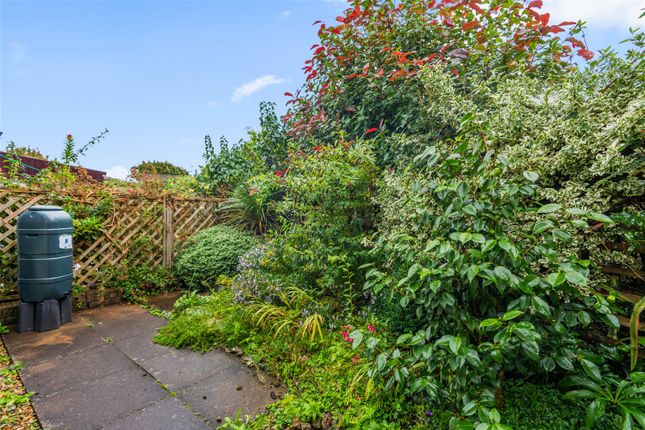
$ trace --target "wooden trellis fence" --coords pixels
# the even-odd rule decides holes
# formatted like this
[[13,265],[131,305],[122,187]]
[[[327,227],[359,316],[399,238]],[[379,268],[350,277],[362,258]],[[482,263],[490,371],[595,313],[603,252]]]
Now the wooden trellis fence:
[[[216,200],[207,198],[147,197],[115,195],[109,215],[104,219],[101,233],[92,240],[77,240],[74,246],[74,284],[90,285],[96,282],[109,280],[113,267],[127,258],[128,264],[171,265],[177,250],[181,248],[182,242],[193,234],[216,223]],[[39,191],[0,189],[0,302],[15,300],[17,296],[16,282],[17,260],[16,222],[20,214],[33,205],[60,204],[60,197]],[[71,195],[65,197],[75,202],[92,206],[106,196],[90,195]]]

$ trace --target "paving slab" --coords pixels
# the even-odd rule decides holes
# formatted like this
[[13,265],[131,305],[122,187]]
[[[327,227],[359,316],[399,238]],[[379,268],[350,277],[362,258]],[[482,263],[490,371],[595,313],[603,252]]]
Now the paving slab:
[[234,417],[238,414],[243,418],[248,415],[256,416],[266,411],[266,405],[272,402],[269,385],[259,385],[255,373],[249,369],[235,366],[228,368],[217,374],[211,376],[192,386],[177,392],[177,397],[192,407],[212,423],[216,424],[221,423],[224,417]]
[[[90,382],[86,382],[48,395],[42,392],[32,398],[35,410],[44,428],[53,429],[98,429],[166,397],[169,393],[165,390],[152,378],[132,363],[127,368],[121,369],[117,372]],[[27,389],[31,391],[31,387],[26,384]]]
[[131,360],[124,354],[112,345],[104,344],[99,346],[75,352],[63,357],[59,360],[54,359],[26,367],[21,374],[22,379],[31,391],[38,393],[54,393],[66,388],[72,387],[94,381],[115,372],[131,367]]
[[64,325],[58,330],[40,333],[36,332],[18,333],[13,331],[4,337],[8,351],[15,359],[31,364],[41,363],[50,360],[78,351],[104,344],[101,333],[91,326],[91,322],[85,318],[80,318],[72,322]]
[[163,382],[170,390],[175,391],[191,386],[214,374],[219,373],[224,370],[232,367],[240,368],[240,363],[237,358],[229,354],[219,351],[211,351],[203,354],[188,350],[180,350],[174,349],[164,354],[142,360],[138,362],[140,366],[157,379]]
[[206,422],[196,416],[188,409],[175,397],[168,397],[149,406],[131,415],[122,418],[103,428],[107,430],[202,430],[211,428]]
[[122,339],[114,339],[112,344],[131,359],[137,363],[150,358],[168,353],[169,349],[168,347],[156,344],[152,341],[153,335],[149,336],[133,336]]
[[[178,350],[154,344],[151,339],[165,321],[136,306],[128,305],[116,305],[75,313],[73,322],[62,326],[57,330],[41,333],[11,333],[3,337],[7,349],[15,360],[22,361],[25,366],[20,372],[27,390],[36,393],[32,398],[35,411],[44,428],[73,430],[110,429],[193,429],[216,428],[225,417],[234,417],[239,410],[244,415],[255,415],[262,412],[271,400],[272,386],[257,379],[255,372],[242,364],[236,356],[219,351],[213,351],[203,354],[187,350]],[[172,298],[164,297],[160,302],[169,308]]]

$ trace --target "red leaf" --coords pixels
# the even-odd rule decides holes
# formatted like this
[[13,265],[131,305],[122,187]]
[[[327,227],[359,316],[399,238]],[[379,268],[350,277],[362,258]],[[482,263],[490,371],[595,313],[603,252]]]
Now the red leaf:
[[578,24],[576,22],[570,21],[564,21],[557,25],[560,26],[566,26]]
[[544,28],[544,34],[555,33],[564,32],[565,30],[558,26],[548,26]]
[[317,20],[311,25],[315,25],[318,24],[322,22],[321,20]]
[[378,128],[374,127],[372,128],[371,128],[365,131],[365,134],[368,134],[373,132],[378,131]]
[[580,56],[587,60],[590,60],[594,57],[594,53],[586,49],[581,49],[576,53]]
[[571,43],[572,47],[577,48],[585,48],[585,46],[583,42],[573,37],[570,37],[565,40]]
[[476,4],[478,3],[472,2],[469,5],[471,8],[481,14],[484,14],[484,12],[479,5]]
[[353,79],[357,77],[358,75],[357,73],[353,73],[351,74],[346,76],[346,79]]
[[285,92],[284,95],[289,97],[293,97],[293,94],[289,92]]
[[384,69],[381,67],[377,73],[374,75],[379,78],[383,76],[384,72]]
[[545,26],[548,24],[550,18],[550,14],[549,13],[545,13],[545,14],[540,15],[539,19],[542,25]]
[[528,4],[526,8],[528,9],[535,8],[541,8],[543,5],[543,1],[541,0],[533,0]]
[[475,28],[479,26],[481,24],[477,21],[475,20],[464,23],[462,26],[462,30],[467,31]]

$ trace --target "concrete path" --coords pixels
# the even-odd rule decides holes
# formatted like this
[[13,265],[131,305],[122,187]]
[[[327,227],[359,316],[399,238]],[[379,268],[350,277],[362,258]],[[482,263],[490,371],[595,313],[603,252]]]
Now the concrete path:
[[152,316],[146,311],[134,305],[116,305],[75,313],[73,322],[63,326],[58,330],[42,333],[11,333],[3,337],[6,347],[14,359],[23,362],[25,366],[20,373],[27,390],[36,393],[32,399],[35,410],[45,429],[126,429],[130,430],[193,429],[217,428],[226,417],[234,417],[238,411],[242,416],[259,414],[280,392],[271,381],[260,382],[253,370],[241,364],[237,357],[220,351],[213,351],[203,354],[156,345],[151,340],[157,329],[166,321]]

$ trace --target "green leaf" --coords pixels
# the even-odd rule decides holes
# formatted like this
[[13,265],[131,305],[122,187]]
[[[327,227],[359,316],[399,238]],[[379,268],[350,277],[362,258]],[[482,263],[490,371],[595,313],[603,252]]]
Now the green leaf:
[[553,286],[557,286],[565,282],[566,278],[565,274],[562,272],[556,272],[549,274],[546,279],[549,284]]
[[469,401],[462,409],[462,413],[466,416],[470,416],[474,414],[477,410],[477,403],[474,401]]
[[497,241],[495,240],[488,240],[481,246],[482,252],[487,252],[491,250],[497,245]]
[[592,212],[587,215],[592,219],[601,222],[610,224],[614,222],[612,219],[607,216],[603,214]]
[[536,311],[537,312],[547,318],[551,318],[551,314],[550,307],[547,302],[542,299],[542,298],[538,296],[534,296],[531,298],[531,302]]
[[352,344],[352,348],[355,349],[362,343],[364,337],[363,333],[359,330],[356,330],[349,334],[349,337],[353,339]]
[[539,358],[539,347],[537,343],[533,341],[529,341],[531,342],[524,342],[521,344],[522,348],[528,357],[534,360],[538,360]]
[[584,327],[588,326],[591,322],[591,316],[586,312],[581,310],[577,313],[578,319],[580,322]]
[[576,271],[567,271],[565,275],[568,282],[578,285],[587,285],[587,280],[585,276]]
[[555,368],[555,364],[554,360],[550,357],[546,357],[541,360],[542,367],[545,371],[550,372],[552,372]]
[[571,371],[574,367],[573,364],[569,358],[564,356],[560,356],[562,357],[556,357],[556,361],[559,366],[565,370]]
[[489,318],[491,319],[486,319],[481,322],[479,326],[480,328],[495,327],[499,327],[501,324],[499,320],[495,318]]
[[630,370],[633,370],[636,366],[638,358],[639,341],[639,337],[640,315],[645,308],[645,297],[643,297],[635,304],[632,313],[630,320]]
[[554,227],[554,223],[552,221],[548,220],[544,220],[536,223],[534,227],[533,233],[535,234],[539,234],[549,229]]
[[412,338],[413,335],[409,333],[404,333],[397,338],[396,343],[398,345],[403,344],[411,338]]
[[384,368],[387,361],[386,355],[383,353],[382,353],[378,355],[376,359],[377,370],[381,371]]
[[489,411],[489,418],[491,422],[495,424],[500,422],[501,418],[501,417],[497,409],[494,408]]
[[551,204],[544,205],[538,209],[537,213],[542,214],[546,214],[555,212],[561,209],[563,205],[553,203]]
[[476,277],[480,270],[480,267],[476,265],[473,265],[469,267],[466,274],[469,281],[470,282],[472,282],[475,277]]
[[524,312],[517,310],[512,310],[505,313],[502,318],[505,321],[509,321],[518,317],[524,314]]
[[477,211],[474,205],[470,204],[468,205],[467,205],[462,208],[462,212],[463,212],[468,215],[475,216],[477,213]]
[[589,212],[578,208],[570,208],[565,211],[567,212],[574,215],[581,216],[586,216],[588,213]]
[[524,177],[531,182],[535,182],[538,180],[539,176],[536,172],[530,171],[524,171],[523,174]]
[[581,359],[581,363],[584,373],[594,381],[601,382],[602,380],[601,374],[599,368],[592,362],[586,359]]
[[462,344],[462,341],[460,337],[456,336],[455,337],[451,337],[449,341],[449,348],[453,353],[454,354],[458,354],[458,352]]
[[494,270],[494,272],[498,279],[502,280],[503,281],[508,281],[512,278],[512,274],[506,267],[502,266],[496,266]]
[[595,399],[590,405],[588,409],[587,413],[585,417],[585,426],[590,429],[596,422],[605,412],[605,402],[600,399]]
[[406,308],[409,302],[409,298],[407,296],[403,296],[400,300],[399,302],[401,307]]
[[629,376],[630,379],[635,383],[645,383],[645,372],[632,372]]
[[596,396],[597,395],[593,392],[588,390],[572,390],[574,391],[570,391],[563,395],[563,398],[569,400],[573,400],[591,398],[595,398]]

